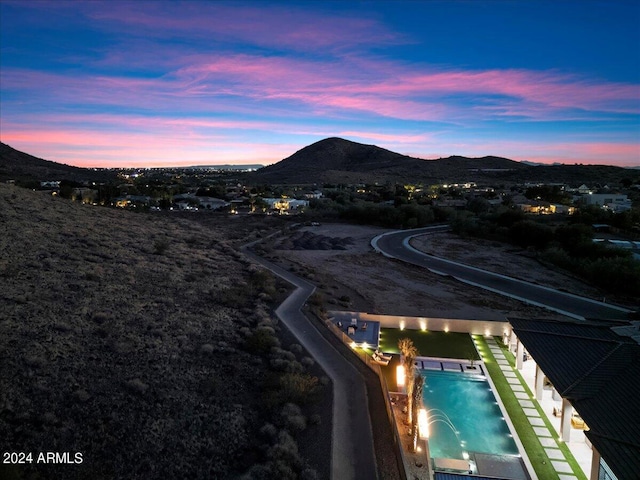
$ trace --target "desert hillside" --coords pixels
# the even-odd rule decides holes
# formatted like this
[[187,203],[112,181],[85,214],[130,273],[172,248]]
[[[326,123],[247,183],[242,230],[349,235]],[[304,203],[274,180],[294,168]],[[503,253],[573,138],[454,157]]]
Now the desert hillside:
[[208,225],[178,217],[149,215],[85,206],[17,187],[0,184],[0,284],[0,443],[3,451],[60,452],[82,453],[83,462],[78,465],[30,465],[0,472],[18,478],[114,479],[120,478],[235,478],[259,459],[247,454],[261,424],[256,422],[261,411],[263,380],[268,372],[263,359],[246,349],[246,337],[258,322],[268,323],[267,279],[230,246],[224,232],[230,231],[237,236],[251,233],[247,225],[224,226],[219,219]]
[[625,168],[603,165],[531,165],[496,156],[473,158],[455,155],[450,157],[431,160],[410,157],[375,146],[358,143],[340,138],[333,137],[321,140],[305,147],[285,159],[247,175],[249,181],[279,184],[307,184],[340,183],[345,184],[368,183],[372,184],[389,182],[396,183],[445,183],[484,182],[498,184],[505,183],[509,184],[531,182],[564,182],[577,186],[583,183],[618,185],[623,178],[634,178],[635,171]]

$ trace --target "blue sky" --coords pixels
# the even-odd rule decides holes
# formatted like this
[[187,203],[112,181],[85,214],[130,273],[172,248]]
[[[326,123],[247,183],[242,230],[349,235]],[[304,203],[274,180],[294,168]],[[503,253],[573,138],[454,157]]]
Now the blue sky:
[[589,163],[640,166],[640,2],[632,1],[406,1],[205,2],[117,1],[107,2],[0,0],[0,140],[41,158],[82,166],[163,166],[226,163],[273,163],[324,137],[337,136],[423,158],[494,155],[539,162]]

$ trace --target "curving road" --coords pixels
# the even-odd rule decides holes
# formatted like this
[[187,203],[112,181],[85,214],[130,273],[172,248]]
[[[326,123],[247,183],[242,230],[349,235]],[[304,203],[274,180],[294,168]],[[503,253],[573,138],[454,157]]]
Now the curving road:
[[389,258],[393,258],[428,269],[433,272],[442,275],[450,276],[462,282],[554,311],[580,320],[591,319],[626,319],[630,310],[624,308],[563,292],[550,288],[509,277],[430,255],[420,252],[409,245],[409,241],[412,237],[445,230],[449,227],[444,225],[410,230],[388,232],[372,239],[371,244],[375,250],[380,252]]
[[301,312],[301,308],[315,289],[313,285],[248,250],[245,245],[242,249],[243,253],[295,286],[295,291],[276,309],[276,315],[288,327],[298,340],[331,379],[333,383],[333,400],[331,478],[335,480],[373,480],[378,478],[366,387],[363,377],[320,333],[310,322],[308,318]]

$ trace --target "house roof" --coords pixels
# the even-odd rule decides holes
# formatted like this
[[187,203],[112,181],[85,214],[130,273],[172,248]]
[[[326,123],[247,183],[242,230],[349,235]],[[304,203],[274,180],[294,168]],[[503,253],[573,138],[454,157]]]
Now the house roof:
[[568,400],[585,421],[591,430],[584,432],[605,461],[620,480],[636,478],[640,468],[640,345],[627,333],[637,331],[638,326],[627,322],[628,329],[620,329],[621,323],[607,324],[592,322],[564,322],[522,319],[509,319],[515,333],[559,393]]

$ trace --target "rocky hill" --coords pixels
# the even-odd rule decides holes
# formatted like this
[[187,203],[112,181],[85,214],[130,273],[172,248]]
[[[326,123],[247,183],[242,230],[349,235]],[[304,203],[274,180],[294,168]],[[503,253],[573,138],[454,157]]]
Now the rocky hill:
[[98,479],[237,478],[256,461],[254,449],[265,401],[264,379],[274,377],[263,358],[246,348],[245,340],[259,322],[267,326],[270,316],[264,293],[270,278],[230,246],[234,236],[254,235],[255,225],[219,217],[203,224],[178,215],[146,215],[99,207],[85,206],[40,192],[0,183],[0,325],[0,445],[5,452],[71,452],[72,462],[76,452],[82,454],[82,464],[43,465],[35,463],[15,466],[0,464],[0,479]]
[[251,180],[277,184],[370,183],[396,182],[401,183],[451,183],[474,182],[507,183],[540,182],[564,182],[578,185],[582,183],[618,184],[624,178],[636,178],[639,171],[612,166],[596,165],[532,165],[494,156],[475,158],[455,156],[433,160],[419,159],[403,155],[372,145],[367,145],[333,137],[319,141],[306,147],[277,163],[261,169],[250,176]]
[[289,157],[273,165],[261,169],[252,176],[270,183],[370,183],[390,181],[398,182],[409,181],[437,182],[442,181],[464,181],[486,169],[503,171],[520,170],[526,168],[524,164],[503,158],[497,157],[469,158],[456,156],[438,160],[424,160],[403,155],[372,145],[367,145],[333,137],[319,141],[300,150]]
[[115,178],[115,174],[105,170],[99,170],[76,167],[42,159],[17,150],[4,143],[0,143],[0,181],[14,180],[23,181],[51,181],[68,180],[80,182],[87,181],[107,181]]

